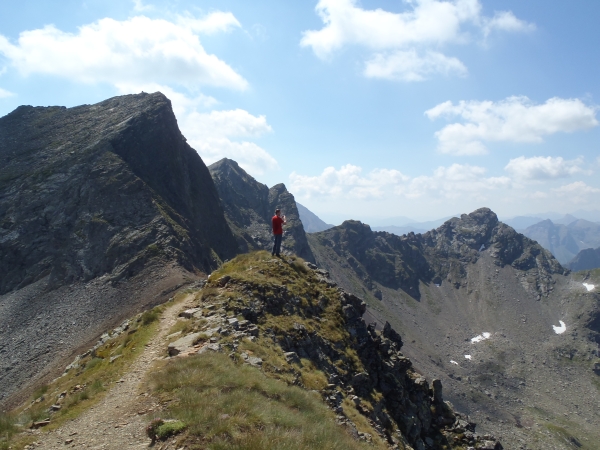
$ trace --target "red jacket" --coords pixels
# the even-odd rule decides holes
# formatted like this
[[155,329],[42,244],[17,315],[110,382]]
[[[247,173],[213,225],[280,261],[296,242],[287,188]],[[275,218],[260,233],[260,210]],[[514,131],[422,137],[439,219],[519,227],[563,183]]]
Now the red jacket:
[[279,217],[276,215],[272,217],[272,227],[273,233],[274,235],[278,235],[283,234],[282,225],[284,222],[283,218]]

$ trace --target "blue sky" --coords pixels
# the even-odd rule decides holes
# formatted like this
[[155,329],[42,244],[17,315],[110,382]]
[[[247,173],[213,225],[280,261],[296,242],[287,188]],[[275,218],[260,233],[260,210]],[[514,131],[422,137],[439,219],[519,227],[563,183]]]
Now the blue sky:
[[375,224],[380,217],[406,216],[419,220],[434,219],[487,206],[503,217],[532,214],[551,210],[566,213],[581,209],[600,209],[600,117],[597,109],[600,102],[600,30],[595,22],[600,15],[600,2],[590,0],[575,2],[484,0],[428,0],[198,1],[99,1],[4,1],[0,7],[0,117],[22,104],[75,106],[94,103],[115,95],[160,90],[171,98],[182,132],[208,165],[225,156],[236,160],[256,178],[270,186],[283,181],[298,201],[332,224],[349,217]]

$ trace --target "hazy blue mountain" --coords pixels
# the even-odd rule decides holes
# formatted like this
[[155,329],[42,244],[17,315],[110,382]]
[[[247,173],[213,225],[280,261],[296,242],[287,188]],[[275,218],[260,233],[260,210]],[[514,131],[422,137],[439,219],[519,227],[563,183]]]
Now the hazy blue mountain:
[[326,230],[330,228],[334,227],[334,225],[328,224],[319,218],[319,217],[304,206],[296,202],[296,204],[300,217],[302,223],[306,232],[317,232]]
[[408,217],[404,216],[393,216],[395,217],[381,218],[372,218],[368,220],[372,226],[382,227],[393,226],[401,227],[410,224],[416,223],[417,221]]
[[578,218],[587,220],[593,222],[600,222],[600,212],[599,210],[595,210],[589,211],[580,209],[572,213],[572,215],[577,217]]
[[535,216],[517,216],[510,219],[502,219],[502,222],[508,225],[517,230],[523,230],[543,220],[543,218]]
[[579,218],[574,216],[570,214],[567,214],[560,219],[552,220],[556,224],[568,225],[578,220]]
[[581,219],[578,219],[566,225],[560,224],[556,224],[550,220],[545,220],[529,227],[523,231],[523,234],[530,238],[535,240],[541,245],[552,253],[561,264],[566,264],[570,261],[582,250],[589,248],[597,248],[600,244],[600,224]]

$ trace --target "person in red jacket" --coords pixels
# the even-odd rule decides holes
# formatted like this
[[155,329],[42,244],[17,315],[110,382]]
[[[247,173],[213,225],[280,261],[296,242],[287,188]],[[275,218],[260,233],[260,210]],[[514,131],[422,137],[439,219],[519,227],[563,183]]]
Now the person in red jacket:
[[272,226],[273,234],[275,239],[274,244],[272,251],[272,255],[280,257],[281,245],[282,238],[283,232],[282,225],[286,224],[286,219],[285,215],[281,216],[281,212],[280,209],[276,209],[275,214],[272,218]]

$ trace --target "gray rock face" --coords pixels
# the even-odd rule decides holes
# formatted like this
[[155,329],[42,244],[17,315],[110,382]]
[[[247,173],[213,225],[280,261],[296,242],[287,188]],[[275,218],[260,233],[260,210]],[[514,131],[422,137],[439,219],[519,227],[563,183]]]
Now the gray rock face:
[[179,130],[168,99],[159,93],[118,97],[96,104],[67,109],[60,107],[38,108],[23,106],[0,119],[0,221],[0,294],[23,287],[49,275],[50,287],[80,279],[87,280],[110,272],[117,278],[134,275],[151,257],[162,256],[176,260],[189,269],[196,268],[206,271],[217,268],[218,258],[230,258],[236,251],[235,241],[226,226],[218,196],[207,169],[198,155],[185,141]]
[[201,337],[202,333],[197,332],[185,336],[173,342],[168,345],[168,352],[169,356],[175,356],[187,350],[198,342]]
[[356,221],[345,221],[342,225],[310,236],[314,246],[331,248],[341,257],[347,260],[349,266],[375,291],[372,280],[390,288],[403,290],[414,298],[420,298],[419,282],[440,284],[443,280],[460,286],[464,277],[464,264],[477,262],[482,246],[495,256],[498,266],[511,265],[521,270],[535,270],[537,278],[534,288],[541,294],[546,293],[553,273],[563,273],[564,269],[546,249],[498,221],[497,215],[487,208],[482,208],[470,214],[451,219],[438,228],[421,235],[412,233],[404,236],[398,236],[385,232],[372,232],[369,226]]
[[156,93],[117,97],[95,104],[71,108],[22,106],[0,119],[0,403],[26,382],[33,383],[40,377],[49,376],[62,358],[69,358],[77,348],[96,339],[101,332],[144,308],[165,300],[175,287],[195,277],[194,272],[209,272],[238,251],[235,239],[227,226],[218,195],[206,166],[180,133],[170,102],[163,94]]
[[314,257],[310,249],[294,197],[287,190],[283,184],[279,184],[270,188],[258,182],[241,168],[235,161],[225,158],[209,166],[209,168],[223,205],[228,222],[236,237],[241,251],[246,252],[252,250],[262,249],[271,250],[273,243],[271,224],[271,219],[276,208],[281,209],[286,216],[287,223],[284,227],[284,237],[282,243],[282,251],[295,254],[309,261],[314,262]]

